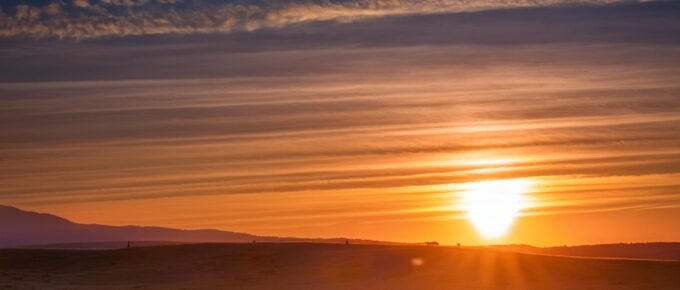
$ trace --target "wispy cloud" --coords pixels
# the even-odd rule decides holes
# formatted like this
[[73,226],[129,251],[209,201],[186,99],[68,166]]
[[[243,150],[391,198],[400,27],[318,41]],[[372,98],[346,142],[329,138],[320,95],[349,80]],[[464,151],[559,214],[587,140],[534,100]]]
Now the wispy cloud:
[[220,33],[238,31],[250,31],[265,28],[276,28],[303,22],[331,20],[344,22],[389,15],[473,11],[500,8],[535,7],[581,4],[595,5],[622,2],[618,0],[517,0],[510,1],[496,0],[472,1],[450,0],[347,0],[325,1],[321,0],[299,1],[212,1],[178,0],[55,0],[44,4],[34,4],[15,1],[9,1],[0,7],[0,37],[41,38],[60,38],[79,39],[109,36],[146,35],[174,33],[184,34],[195,33]]
[[[680,203],[680,65],[678,2],[611,6],[493,10],[470,13],[412,14],[446,8],[446,2],[365,2],[213,2],[194,8],[188,2],[112,0],[71,2],[11,9],[3,1],[4,20],[16,21],[18,12],[26,27],[64,17],[63,26],[50,25],[43,34],[11,34],[20,37],[96,38],[80,41],[3,40],[0,51],[0,202],[60,214],[82,222],[155,224],[190,228],[213,227],[267,234],[333,236],[350,232],[362,237],[417,241],[423,237],[387,231],[415,224],[430,228],[428,234],[456,228],[437,237],[455,244],[463,234],[457,184],[487,179],[532,178],[537,185],[529,195],[533,203],[521,221],[561,219],[572,229],[574,217],[609,214],[614,228],[619,218],[640,223],[640,217],[668,213],[663,224],[677,227]],[[151,30],[115,30],[110,34],[74,27],[98,17],[98,8],[113,21],[155,13],[176,14],[181,21],[234,6],[275,9],[242,17],[228,30],[234,33],[99,38],[95,35],[127,35]],[[247,32],[246,19],[261,28],[322,19],[347,20],[372,16],[356,22],[320,22]],[[212,22],[191,21],[185,28],[192,34],[199,28],[215,31]],[[661,229],[656,232],[678,239],[678,232]],[[546,234],[524,234],[542,243]],[[173,21],[160,33],[178,31]],[[307,9],[337,7],[320,12],[301,13]],[[374,17],[404,11],[405,16]],[[582,218],[580,226],[601,220]],[[171,10],[171,5],[185,5],[186,10]]]
[[[432,47],[380,49],[381,59],[421,60],[402,71],[399,63],[382,62],[383,70],[359,65],[345,68],[353,74],[335,74],[217,79],[30,83],[4,84],[0,89],[4,96],[2,109],[3,139],[2,198],[16,203],[47,204],[164,198],[184,196],[313,192],[323,195],[339,191],[372,189],[378,191],[414,186],[437,186],[486,178],[508,178],[526,176],[560,176],[568,180],[580,176],[627,176],[627,183],[617,187],[620,192],[636,192],[637,176],[674,175],[680,160],[676,130],[680,123],[680,103],[675,96],[680,88],[671,81],[678,69],[671,63],[662,66],[656,58],[667,59],[677,51],[649,47],[656,52],[655,58],[643,58],[647,50],[618,47],[541,46],[525,51],[526,47],[502,48],[477,47],[472,54],[469,47]],[[323,60],[344,59],[347,54],[368,61],[374,57],[375,49],[330,50]],[[474,155],[518,159],[509,165],[460,164]],[[529,54],[532,62],[519,58],[501,64],[494,59]],[[465,54],[477,60],[467,66],[451,56]],[[589,59],[577,63],[574,59],[586,50]],[[439,56],[430,60],[419,57],[425,53]],[[633,63],[620,64],[631,57],[639,60]],[[478,171],[490,166],[499,171]],[[592,186],[591,195],[602,190]],[[618,204],[615,199],[602,208]]]

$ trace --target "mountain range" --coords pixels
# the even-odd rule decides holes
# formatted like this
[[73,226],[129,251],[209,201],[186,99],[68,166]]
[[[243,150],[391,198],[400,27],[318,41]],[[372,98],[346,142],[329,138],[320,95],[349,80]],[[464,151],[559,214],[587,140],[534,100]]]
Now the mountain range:
[[[134,247],[143,246],[166,245],[189,243],[250,243],[254,242],[275,243],[343,243],[347,241],[353,244],[405,244],[401,243],[367,240],[339,238],[307,238],[260,236],[251,234],[211,229],[195,230],[185,230],[161,227],[141,226],[117,226],[76,223],[55,215],[26,211],[10,206],[0,205],[0,248],[25,247],[33,248],[86,249],[105,249],[126,247],[129,241]],[[552,247],[536,247],[528,245],[497,245],[489,247],[498,250],[533,254],[567,256],[596,257],[667,260],[680,260],[680,243],[660,243],[626,243]]]
[[[200,230],[186,230],[160,227],[138,226],[116,226],[92,224],[79,224],[55,215],[25,211],[11,206],[0,205],[0,247],[16,247],[39,246],[66,248],[108,248],[124,246],[130,241],[137,245],[148,245],[180,243],[224,243],[267,242],[305,242],[328,243],[343,243],[349,239],[342,238],[319,239],[303,238],[260,236],[250,234],[210,229]],[[372,244],[390,244],[385,242],[366,240],[350,239],[351,243]]]

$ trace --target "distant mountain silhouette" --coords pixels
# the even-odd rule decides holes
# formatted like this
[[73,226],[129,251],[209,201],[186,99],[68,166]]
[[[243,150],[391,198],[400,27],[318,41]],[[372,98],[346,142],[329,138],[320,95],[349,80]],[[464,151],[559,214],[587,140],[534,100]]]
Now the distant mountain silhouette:
[[[204,243],[208,242],[233,243],[258,241],[259,242],[310,242],[343,243],[347,240],[343,238],[325,239],[315,239],[280,237],[258,236],[250,234],[208,229],[209,230],[184,230],[160,227],[134,226],[116,226],[89,224],[79,224],[54,215],[24,211],[14,207],[0,205],[0,247],[19,247],[41,245],[50,245],[55,248],[61,245],[68,248],[75,248],[82,243],[84,248],[95,247],[119,247],[123,245],[122,241],[145,242],[137,245],[144,245],[164,243]],[[350,240],[354,243],[371,244],[388,244],[383,242],[364,240]]]
[[629,243],[607,244],[571,246],[547,247],[535,247],[527,245],[503,245],[491,246],[494,248],[509,251],[534,254],[585,257],[612,258],[645,259],[662,260],[680,260],[680,243],[659,242],[653,243]]

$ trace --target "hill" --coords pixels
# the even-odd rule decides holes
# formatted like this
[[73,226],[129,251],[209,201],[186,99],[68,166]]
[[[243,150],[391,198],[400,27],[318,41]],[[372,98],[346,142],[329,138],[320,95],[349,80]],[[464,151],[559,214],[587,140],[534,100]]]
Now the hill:
[[0,288],[5,289],[149,289],[411,289],[585,289],[677,289],[680,284],[680,262],[572,258],[523,254],[479,248],[408,246],[313,244],[297,243],[264,243],[260,244],[201,244],[146,247],[112,250],[81,251],[67,250],[0,249]]
[[536,247],[525,245],[503,245],[493,246],[493,248],[509,251],[524,253],[551,255],[586,257],[615,258],[643,259],[662,260],[680,260],[680,243],[660,242],[655,243],[627,243],[609,244],[587,245],[571,246],[549,247]]
[[[138,242],[160,241],[151,244],[166,243],[205,243],[209,242],[226,243],[249,243],[255,240],[262,242],[308,242],[331,243],[344,243],[346,239],[342,238],[326,239],[314,239],[283,237],[260,236],[249,234],[209,229],[205,230],[184,230],[159,227],[137,226],[116,226],[89,224],[79,224],[54,215],[24,211],[14,207],[0,205],[0,247],[17,247],[41,245],[51,248],[62,246],[66,248],[117,248],[129,241]],[[352,239],[351,243],[374,244],[387,243],[385,242]]]

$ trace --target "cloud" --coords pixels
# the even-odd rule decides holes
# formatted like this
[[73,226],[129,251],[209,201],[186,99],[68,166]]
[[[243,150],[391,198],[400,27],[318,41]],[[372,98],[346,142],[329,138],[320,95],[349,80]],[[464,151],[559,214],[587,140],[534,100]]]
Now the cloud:
[[[55,5],[1,4],[4,15],[26,25],[43,25],[40,33],[15,35],[30,38],[90,38],[77,41],[3,39],[0,48],[0,188],[0,203],[86,213],[85,222],[116,222],[239,229],[309,227],[316,224],[394,222],[404,227],[405,221],[431,222],[461,217],[450,184],[484,179],[529,177],[537,179],[536,204],[525,214],[545,216],[578,213],[680,207],[680,113],[679,85],[680,4],[671,2],[628,5],[490,10],[462,13],[419,14],[436,10],[401,6],[404,12],[374,13],[394,6],[379,6],[350,6],[347,1],[269,3],[267,15],[260,14],[266,2],[201,2],[216,8],[232,7],[229,33],[209,34],[195,33],[215,30],[207,6],[193,7],[185,1],[91,1]],[[154,29],[160,34],[134,37],[98,37],[149,33]],[[85,31],[73,23],[100,23]],[[120,18],[130,22],[130,32],[118,23]],[[156,219],[149,219],[148,209],[153,207]],[[43,24],[61,18],[60,25]],[[166,34],[180,30],[192,35]],[[412,5],[435,5],[430,1]]]
[[21,4],[10,6],[13,0],[1,7],[6,13],[0,15],[0,37],[81,39],[111,36],[148,35],[175,33],[183,34],[200,33],[226,33],[236,31],[251,31],[266,28],[278,28],[294,24],[315,21],[335,21],[346,22],[389,15],[452,12],[473,11],[498,8],[534,7],[582,4],[596,5],[623,2],[616,0],[583,1],[565,0],[541,0],[537,1],[521,0],[509,1],[495,0],[473,1],[447,0],[356,0],[324,1],[320,0],[304,1],[211,1],[185,0],[103,0],[99,1],[79,0],[64,1],[56,0],[45,5],[33,4],[34,5]]
[[89,0],[73,0],[73,5],[80,8],[86,8],[90,6]]
[[[203,63],[191,58],[178,66],[237,66],[228,78],[27,83],[1,84],[0,120],[3,130],[1,155],[5,166],[0,171],[3,188],[0,199],[29,203],[66,203],[88,201],[148,199],[181,196],[307,192],[324,193],[371,188],[375,192],[415,186],[436,186],[487,177],[554,176],[570,180],[574,175],[601,176],[626,176],[630,182],[620,186],[622,192],[636,192],[638,176],[677,175],[680,162],[679,140],[676,133],[680,124],[678,90],[674,82],[678,69],[671,60],[679,50],[656,47],[635,48],[628,45],[543,45],[535,46],[462,46],[386,48],[325,49],[320,52],[267,51],[246,55],[242,53],[212,55]],[[485,165],[462,165],[457,161],[469,154],[492,151],[499,156],[517,157],[519,161],[505,166],[505,171],[484,174],[475,171]],[[242,75],[245,67],[289,67],[309,61],[315,65],[301,67],[299,75],[275,68],[269,75]],[[154,66],[176,58],[157,51],[139,57],[148,61],[139,67]],[[115,64],[140,51],[113,49],[123,56],[112,58],[90,55],[87,60],[103,59]]]
[[[589,45],[596,51],[602,46],[613,46],[608,52],[613,60],[627,56],[660,66],[672,65],[676,45],[680,43],[680,5],[672,3],[619,6],[515,9],[459,13],[404,15],[368,19],[349,23],[327,22],[302,23],[282,29],[236,32],[224,34],[158,35],[118,38],[97,38],[80,41],[40,41],[13,39],[4,39],[0,48],[0,81],[44,81],[248,77],[318,74],[327,72],[344,73],[354,70],[377,70],[377,63],[388,62],[398,68],[427,64],[432,69],[443,69],[447,64],[478,66],[492,66],[494,61],[505,65],[513,60],[531,62],[533,50],[538,54],[544,53],[539,45],[562,46]],[[573,53],[565,52],[562,57],[572,62],[606,63],[607,58],[593,58],[594,53],[576,49]],[[461,46],[479,46],[500,47],[499,59],[483,58],[474,47],[465,49]],[[455,45],[457,54],[452,54],[444,47]],[[420,56],[416,59],[409,57],[414,53]],[[520,49],[510,49],[514,46],[524,46]]]

